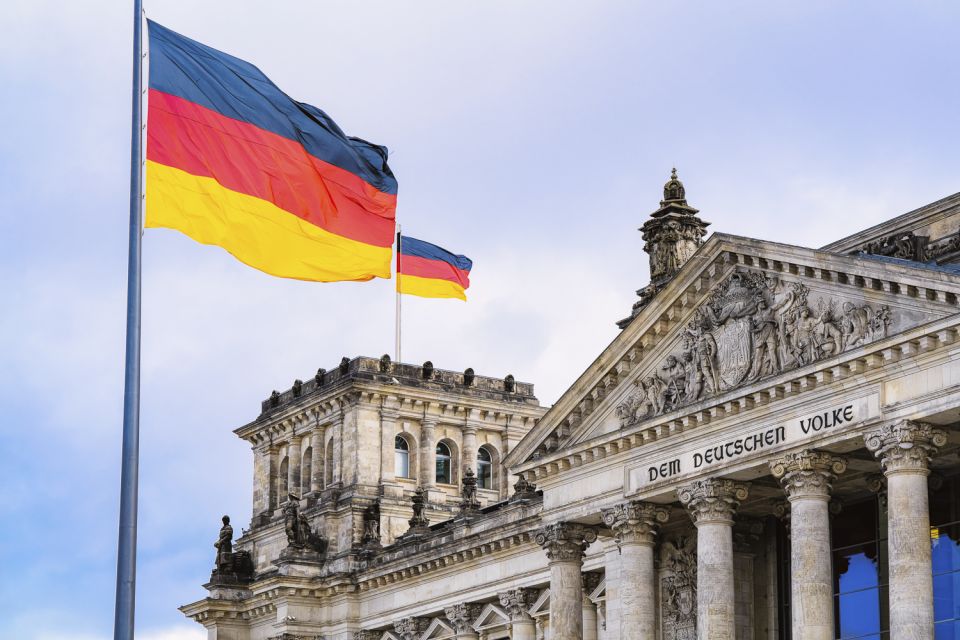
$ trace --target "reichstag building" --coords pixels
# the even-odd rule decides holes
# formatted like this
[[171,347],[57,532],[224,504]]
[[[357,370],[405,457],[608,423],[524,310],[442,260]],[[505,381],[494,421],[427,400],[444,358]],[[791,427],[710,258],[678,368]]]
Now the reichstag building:
[[541,407],[529,382],[390,361],[389,356],[348,358],[264,400],[260,415],[234,432],[252,447],[252,518],[235,527],[224,517],[206,597],[180,610],[207,629],[209,640],[547,640],[960,639],[960,193],[816,249],[711,233],[673,172],[660,204],[640,229],[652,274],[615,338],[551,408]]

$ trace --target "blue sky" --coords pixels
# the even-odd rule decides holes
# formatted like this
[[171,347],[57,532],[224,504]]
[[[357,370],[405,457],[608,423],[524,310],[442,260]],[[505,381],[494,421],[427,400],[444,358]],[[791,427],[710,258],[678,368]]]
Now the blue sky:
[[[405,299],[404,360],[533,381],[544,404],[552,403],[613,337],[648,275],[638,227],[657,204],[671,166],[677,166],[691,202],[715,230],[813,247],[960,190],[960,62],[955,44],[960,11],[952,2],[514,2],[283,2],[153,0],[147,15],[173,29],[255,63],[289,94],[325,109],[347,132],[388,146],[400,187],[398,217],[408,233],[470,256],[475,262],[469,302]],[[5,302],[0,313],[0,394],[4,461],[0,473],[0,638],[101,640],[111,635],[118,493],[129,149],[130,10],[125,3],[7,0],[0,16],[0,122],[0,274]],[[347,356],[380,354],[393,349],[393,300],[391,282],[321,285],[273,279],[173,232],[153,229],[145,234],[142,448],[138,629],[145,640],[188,640],[205,636],[175,608],[202,596],[221,514],[249,521],[252,466],[248,449],[230,431],[256,416],[261,398]]]

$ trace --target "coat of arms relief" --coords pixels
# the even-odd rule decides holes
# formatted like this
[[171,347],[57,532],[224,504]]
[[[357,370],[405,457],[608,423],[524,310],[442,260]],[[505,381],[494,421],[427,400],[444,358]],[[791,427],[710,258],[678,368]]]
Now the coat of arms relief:
[[890,308],[839,300],[824,296],[814,301],[807,286],[799,282],[788,282],[761,272],[744,271],[734,273],[715,289],[684,329],[681,348],[666,357],[659,367],[635,383],[635,390],[616,409],[622,426],[627,426],[751,382],[775,375],[886,337],[891,321]]

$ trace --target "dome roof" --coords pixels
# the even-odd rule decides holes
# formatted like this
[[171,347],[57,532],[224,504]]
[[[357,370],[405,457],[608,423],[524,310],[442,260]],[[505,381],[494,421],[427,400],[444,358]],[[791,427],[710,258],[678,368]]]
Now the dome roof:
[[676,202],[685,203],[685,189],[683,184],[677,177],[677,170],[673,167],[670,180],[665,183],[663,200],[661,205],[671,202]]

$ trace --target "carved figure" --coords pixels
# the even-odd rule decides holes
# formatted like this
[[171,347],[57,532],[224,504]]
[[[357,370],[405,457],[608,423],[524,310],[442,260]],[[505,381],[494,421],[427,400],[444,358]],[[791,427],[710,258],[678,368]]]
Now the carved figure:
[[233,530],[230,524],[230,519],[228,515],[223,515],[222,520],[223,524],[219,532],[218,540],[213,545],[217,549],[216,566],[218,571],[228,571],[232,565],[232,554],[233,550],[232,545]]
[[762,301],[757,304],[757,312],[752,318],[752,339],[753,345],[752,366],[747,378],[754,379],[764,376],[779,373],[782,369],[779,356],[779,331],[772,309],[767,308],[766,304]]
[[321,386],[323,383],[324,377],[326,373],[326,370],[322,368],[318,368],[317,372],[314,378],[317,386]]
[[347,357],[342,357],[341,361],[338,368],[341,375],[347,375],[349,369],[350,359]]
[[515,379],[512,374],[508,374],[504,380],[504,389],[507,393],[511,393],[515,392]]
[[460,512],[464,513],[478,510],[481,506],[477,497],[477,478],[475,473],[471,467],[466,467],[462,480]]
[[385,374],[390,372],[391,368],[391,359],[388,354],[384,354],[380,357],[378,366],[379,372]]
[[296,549],[307,549],[324,554],[328,544],[326,538],[313,532],[306,516],[299,511],[299,497],[289,493],[288,499],[283,508],[284,525],[289,547]]
[[735,387],[745,380],[753,381],[783,372],[885,337],[892,321],[889,307],[873,308],[868,304],[843,303],[824,297],[817,300],[815,313],[808,303],[809,289],[801,282],[786,282],[759,272],[744,271],[734,273],[711,293],[708,301],[695,312],[682,337],[682,344],[676,352],[667,355],[659,366],[636,384],[636,388],[616,409],[622,427],[674,410],[684,405]]
[[668,640],[696,640],[696,615],[696,565],[695,544],[689,537],[681,536],[673,540],[665,541],[662,546],[661,564],[666,574],[661,583],[663,608],[663,639]]
[[300,397],[302,393],[302,382],[300,379],[296,379],[292,385],[292,389],[293,397],[296,398]]
[[380,544],[380,514],[379,503],[375,502],[365,509],[363,519],[364,527],[363,542],[365,545]]
[[472,368],[468,368],[464,371],[463,378],[463,384],[468,387],[473,385],[475,378],[475,373]]
[[434,371],[434,364],[430,361],[425,361],[422,366],[422,377],[424,380],[428,380],[432,379]]

